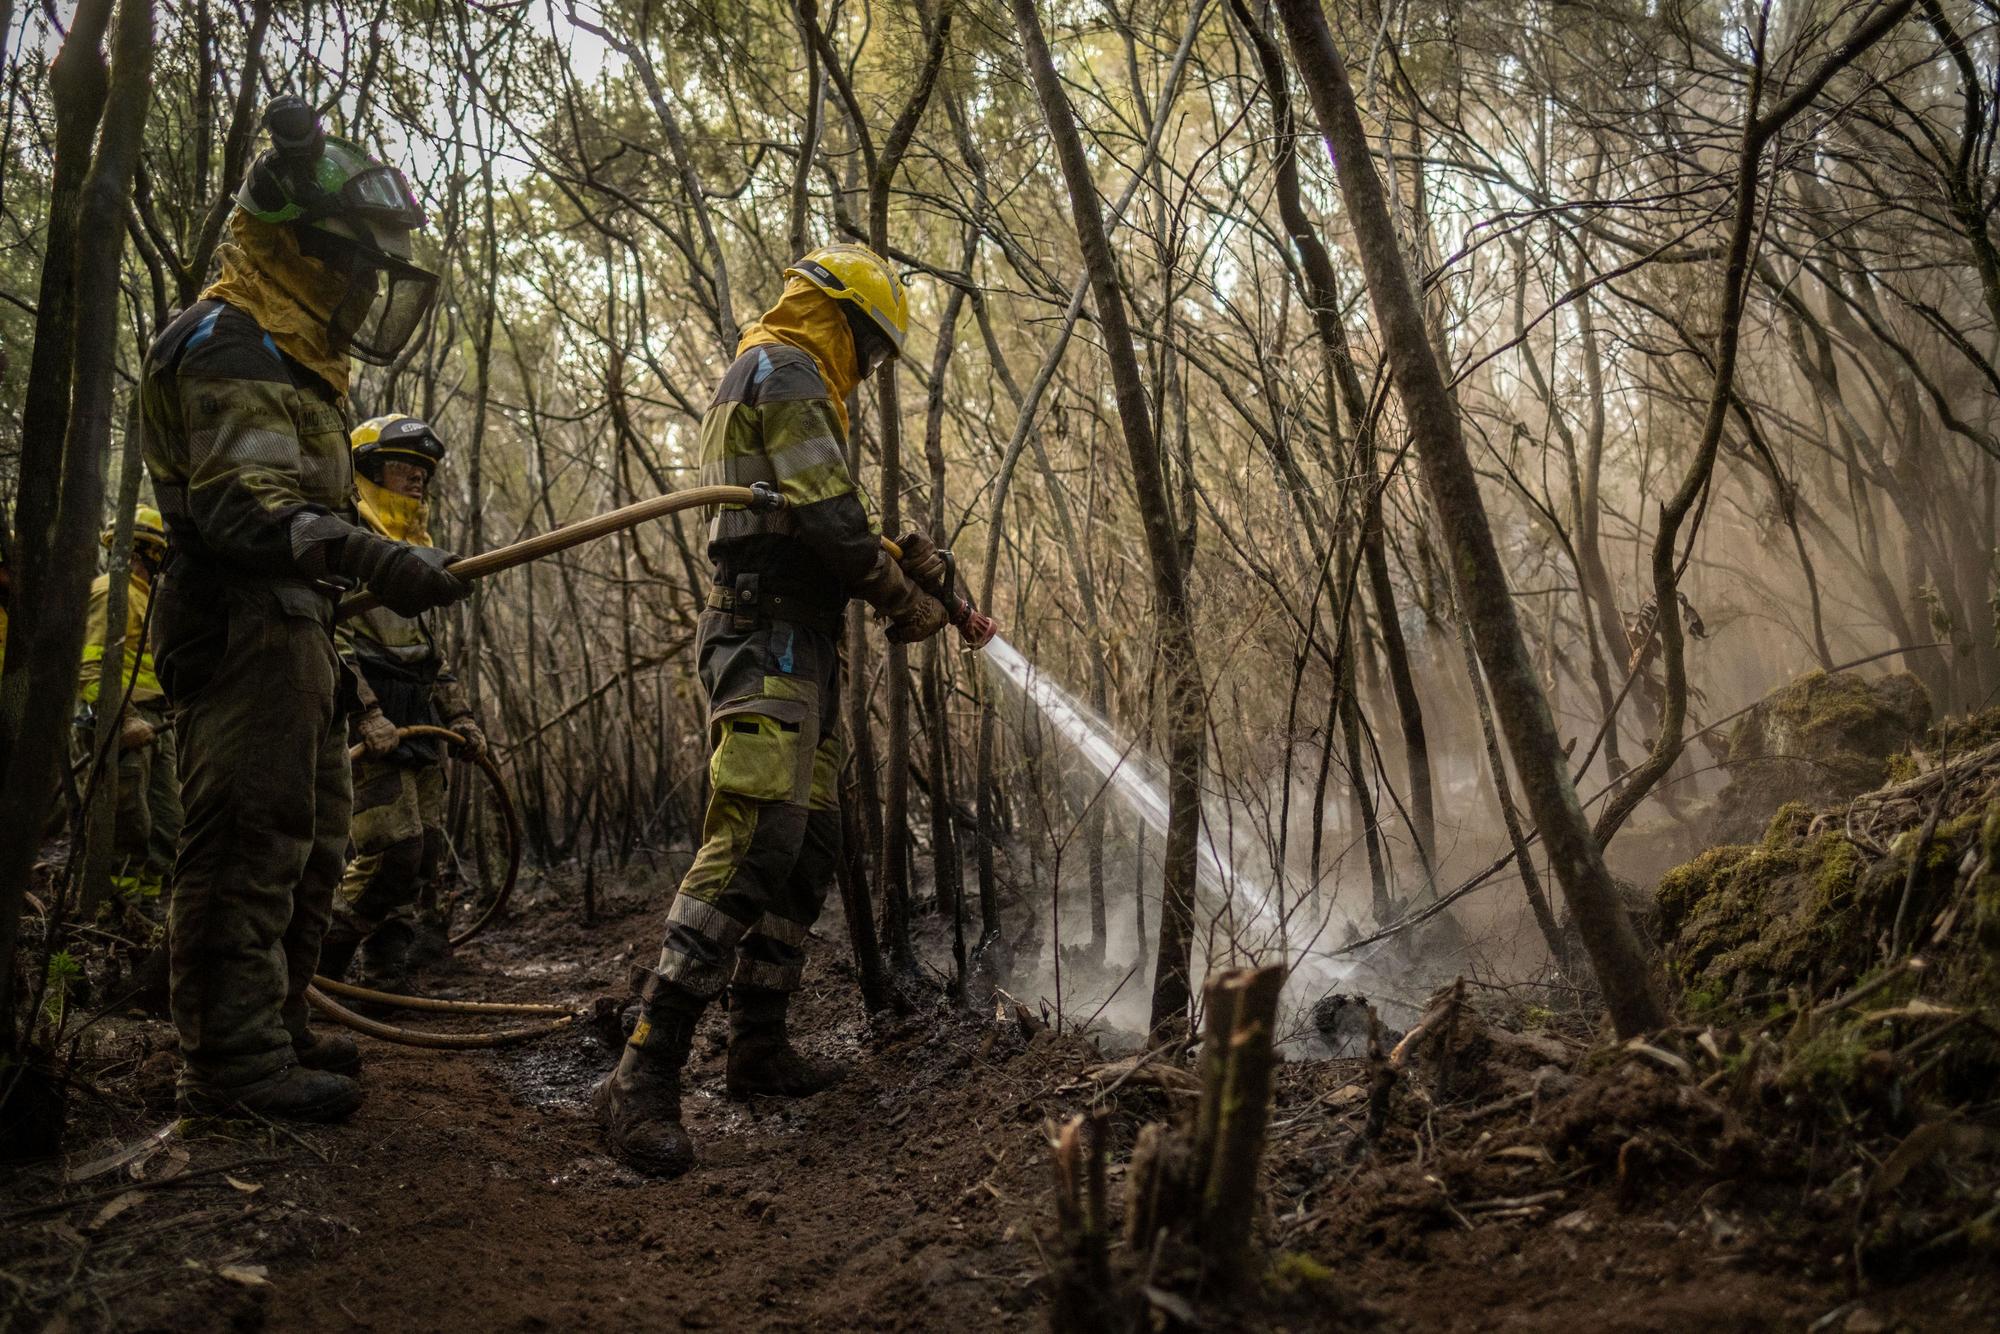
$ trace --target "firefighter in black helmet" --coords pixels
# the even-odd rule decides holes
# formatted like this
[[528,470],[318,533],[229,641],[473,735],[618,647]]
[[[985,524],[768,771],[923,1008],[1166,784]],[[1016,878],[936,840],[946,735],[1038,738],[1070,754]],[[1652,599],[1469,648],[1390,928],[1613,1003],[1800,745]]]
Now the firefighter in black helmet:
[[470,590],[443,569],[448,553],[383,537],[356,522],[349,451],[349,359],[390,362],[426,322],[437,279],[413,263],[412,236],[426,218],[400,172],[323,130],[312,106],[295,97],[279,97],[264,114],[272,145],[254,161],[237,199],[218,279],[162,332],[146,356],[142,386],[146,460],[169,535],[169,557],[153,616],[156,671],[176,712],[185,821],[170,903],[171,1003],[185,1062],[180,1091],[183,1109],[329,1120],[347,1116],[360,1102],[355,1044],[308,1031],[304,991],[314,973],[346,850],[351,798],[344,717],[353,702],[332,638],[336,597],[362,583],[391,608],[410,615],[459,599]]

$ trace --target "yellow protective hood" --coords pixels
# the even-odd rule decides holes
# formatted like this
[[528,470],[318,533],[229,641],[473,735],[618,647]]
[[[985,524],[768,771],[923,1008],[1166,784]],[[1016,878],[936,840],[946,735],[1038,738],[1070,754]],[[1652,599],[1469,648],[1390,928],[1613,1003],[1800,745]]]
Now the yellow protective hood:
[[202,292],[202,297],[223,300],[251,315],[282,350],[321,376],[341,395],[347,394],[351,367],[346,352],[334,353],[327,344],[328,322],[346,291],[346,279],[333,273],[325,265],[300,253],[292,227],[261,222],[238,208],[231,216],[231,242],[218,247],[222,275]]
[[779,301],[754,322],[744,328],[735,352],[739,356],[755,347],[783,343],[811,356],[828,388],[844,434],[849,428],[846,401],[859,379],[852,334],[840,305],[804,277],[790,276]]
[[387,489],[358,474],[355,478],[357,510],[364,523],[378,534],[389,539],[428,547],[434,545],[427,528],[428,502],[413,499]]

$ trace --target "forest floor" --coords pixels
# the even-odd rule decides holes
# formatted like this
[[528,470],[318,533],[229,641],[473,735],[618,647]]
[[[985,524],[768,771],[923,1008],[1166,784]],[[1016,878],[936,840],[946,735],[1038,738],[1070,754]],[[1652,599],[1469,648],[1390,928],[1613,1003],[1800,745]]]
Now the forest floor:
[[[364,1043],[368,1101],[348,1125],[294,1130],[256,1123],[173,1120],[171,1030],[158,1020],[104,1019],[64,1158],[0,1177],[0,1330],[1014,1329],[1045,1325],[1051,1208],[1045,1123],[1105,1098],[1113,1107],[1114,1165],[1141,1121],[1165,1117],[1175,1080],[1106,1074],[1091,1044],[1001,1016],[934,1009],[874,1024],[863,1016],[836,924],[822,926],[795,1028],[811,1047],[855,1062],[846,1084],[807,1102],[735,1104],[722,1097],[720,1015],[706,1021],[686,1105],[702,1161],[680,1181],[647,1182],[605,1157],[587,1110],[588,1091],[614,1060],[615,1037],[582,1028],[509,1050],[454,1053]],[[2000,1327],[1989,1271],[1965,1261],[1887,1288],[1851,1285],[1839,1248],[1794,1216],[1816,1212],[1802,1189],[1744,1174],[1692,1107],[1693,1086],[1599,1060],[1595,1077],[1548,1071],[1589,1066],[1589,1034],[1542,1033],[1527,1041],[1541,1072],[1514,1094],[1469,1086],[1460,1098],[1405,1087],[1386,1128],[1367,1135],[1369,1071],[1364,1061],[1298,1060],[1282,1067],[1269,1156],[1271,1277],[1247,1298],[1201,1300],[1197,1318],[1210,1328],[1445,1330],[1971,1329]],[[431,995],[576,1002],[622,990],[630,961],[652,957],[665,890],[611,897],[594,926],[549,891],[424,978]],[[1162,1328],[1194,1313],[1169,1292],[1142,1286]],[[1626,1137],[1641,1127],[1648,1152],[1633,1154]]]

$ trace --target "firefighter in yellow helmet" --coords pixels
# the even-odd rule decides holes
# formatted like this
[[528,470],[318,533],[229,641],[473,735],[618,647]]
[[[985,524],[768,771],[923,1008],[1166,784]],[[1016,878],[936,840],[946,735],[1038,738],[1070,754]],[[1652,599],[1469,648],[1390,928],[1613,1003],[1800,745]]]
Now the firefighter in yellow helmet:
[[[166,704],[146,638],[152,592],[166,557],[167,535],[160,512],[143,504],[135,510],[131,552],[122,576],[127,580],[121,653],[113,693],[107,698],[100,692],[114,570],[98,576],[90,587],[79,684],[78,754],[87,757],[94,742],[95,715],[106,708],[119,713],[115,767],[117,789],[112,882],[129,900],[157,901],[172,867],[181,818],[174,738],[167,726]],[[113,550],[114,528],[108,525],[101,540],[107,551]]]
[[837,780],[843,757],[836,726],[838,629],[849,598],[862,597],[887,619],[890,639],[909,643],[935,634],[948,622],[946,609],[893,562],[845,459],[848,396],[862,378],[902,350],[908,326],[908,303],[900,282],[880,257],[859,245],[816,249],[789,268],[782,298],[745,331],[700,427],[702,483],[765,484],[789,502],[780,510],[721,507],[709,531],[714,580],[698,629],[696,660],[709,704],[711,798],[700,847],[671,905],[659,964],[641,978],[639,1018],[617,1069],[596,1092],[596,1108],[611,1152],[632,1167],[656,1175],[677,1175],[694,1161],[680,1113],[681,1077],[699,1016],[726,987],[729,1007],[728,1091],[733,1095],[810,1095],[840,1078],[840,1067],[795,1051],[785,1031],[788,1001],[800,983],[805,938],[819,914],[840,850]]
[[[433,629],[424,616],[406,616],[381,606],[342,621],[335,640],[358,680],[360,710],[352,720],[353,736],[365,749],[353,768],[352,861],[347,865],[321,952],[320,973],[339,979],[359,953],[362,982],[395,992],[405,986],[417,933],[417,907],[423,888],[435,878],[443,850],[445,780],[443,748],[435,738],[399,738],[398,728],[438,724],[458,732],[467,753],[481,753],[486,743],[463,687],[438,652]],[[447,451],[429,424],[406,414],[390,414],[365,421],[350,434],[358,515],[369,530],[392,541],[431,547],[429,490]]]

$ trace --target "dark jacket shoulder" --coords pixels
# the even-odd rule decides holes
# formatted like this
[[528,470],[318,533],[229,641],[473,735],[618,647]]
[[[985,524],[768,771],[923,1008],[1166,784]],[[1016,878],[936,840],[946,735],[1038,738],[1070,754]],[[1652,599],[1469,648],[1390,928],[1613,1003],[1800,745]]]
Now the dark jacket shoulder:
[[785,344],[768,344],[749,349],[737,358],[725,374],[716,391],[714,404],[739,403],[749,405],[830,398],[831,394],[811,356],[803,351]]
[[292,366],[268,333],[247,313],[222,301],[209,299],[194,303],[168,324],[156,340],[148,356],[149,367],[156,373],[262,381],[290,384],[298,382]]

